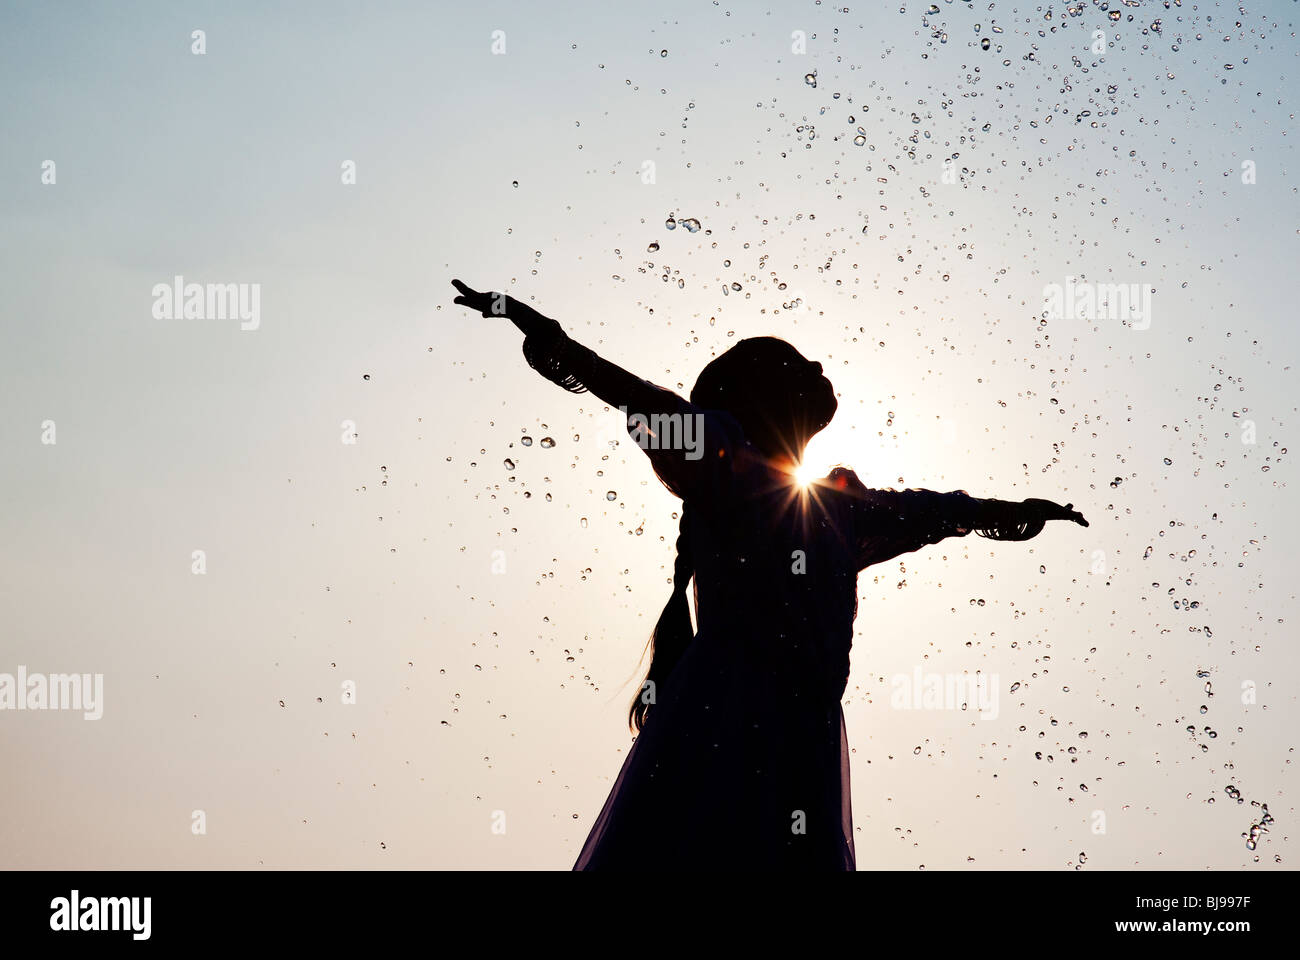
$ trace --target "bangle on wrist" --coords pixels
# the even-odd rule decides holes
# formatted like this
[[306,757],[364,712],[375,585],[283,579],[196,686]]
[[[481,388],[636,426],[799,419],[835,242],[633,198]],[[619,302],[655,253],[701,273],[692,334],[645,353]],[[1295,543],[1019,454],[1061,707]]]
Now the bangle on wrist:
[[545,378],[573,393],[587,392],[586,381],[590,379],[594,365],[595,353],[562,333],[556,337],[539,339],[534,336],[525,337],[522,350],[529,365]]

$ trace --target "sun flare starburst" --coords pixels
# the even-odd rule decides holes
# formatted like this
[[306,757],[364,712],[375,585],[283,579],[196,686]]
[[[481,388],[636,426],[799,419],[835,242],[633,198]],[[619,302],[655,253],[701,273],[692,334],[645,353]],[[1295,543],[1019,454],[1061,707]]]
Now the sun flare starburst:
[[811,485],[817,478],[817,469],[806,463],[797,466],[793,472],[794,479],[799,486],[805,488]]

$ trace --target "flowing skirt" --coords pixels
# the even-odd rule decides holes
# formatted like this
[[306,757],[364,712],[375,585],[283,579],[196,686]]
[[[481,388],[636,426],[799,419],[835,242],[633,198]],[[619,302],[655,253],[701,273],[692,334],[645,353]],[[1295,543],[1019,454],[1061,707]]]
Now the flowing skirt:
[[856,869],[850,802],[848,752],[843,712],[838,699],[826,696],[824,683],[789,663],[776,663],[735,647],[734,638],[713,639],[697,635],[661,689],[576,862],[574,870],[714,870],[839,871]]

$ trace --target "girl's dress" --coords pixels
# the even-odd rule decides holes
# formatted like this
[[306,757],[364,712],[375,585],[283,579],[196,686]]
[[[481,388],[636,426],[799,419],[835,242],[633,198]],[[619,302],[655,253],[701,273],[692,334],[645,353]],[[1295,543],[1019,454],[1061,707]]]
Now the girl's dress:
[[822,871],[855,869],[846,735],[841,700],[847,683],[859,569],[969,530],[960,522],[967,494],[867,489],[850,470],[839,468],[805,491],[748,446],[734,418],[672,398],[681,416],[698,416],[703,426],[702,456],[691,461],[683,450],[655,450],[653,440],[641,441],[658,476],[688,507],[688,532],[693,568],[698,632],[654,697],[646,719],[573,869],[755,869]]

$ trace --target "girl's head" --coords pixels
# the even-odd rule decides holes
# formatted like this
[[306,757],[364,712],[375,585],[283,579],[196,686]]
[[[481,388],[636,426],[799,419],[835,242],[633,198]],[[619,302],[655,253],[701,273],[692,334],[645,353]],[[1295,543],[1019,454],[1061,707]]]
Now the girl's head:
[[786,341],[771,336],[743,339],[709,363],[699,375],[689,399],[698,406],[725,411],[738,421],[747,440],[771,459],[799,461],[808,441],[829,423],[838,406],[830,381],[822,374],[821,364],[808,360]]
[[[708,364],[700,374],[689,398],[696,406],[727,412],[738,421],[746,439],[770,460],[783,464],[798,464],[808,441],[829,423],[838,406],[833,389],[820,364],[806,359],[788,343],[775,337],[746,338]],[[690,503],[683,503],[673,580],[673,593],[660,616],[650,640],[651,662],[646,681],[629,709],[629,723],[634,730],[640,730],[657,687],[665,681],[693,638],[687,592],[694,570],[689,531]]]

